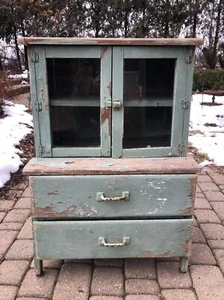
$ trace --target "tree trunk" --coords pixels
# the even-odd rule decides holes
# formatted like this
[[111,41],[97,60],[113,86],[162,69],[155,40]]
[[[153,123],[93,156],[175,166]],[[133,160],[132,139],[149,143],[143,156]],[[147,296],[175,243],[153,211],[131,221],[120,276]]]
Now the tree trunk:
[[165,19],[165,37],[168,38],[169,36],[169,18],[170,4],[169,0],[166,0],[166,5],[165,10],[166,8]]
[[[28,70],[29,69],[28,64],[28,59],[27,46],[24,45],[24,54],[25,68]],[[22,34],[25,38],[25,30],[23,24],[21,24],[22,32]]]
[[15,25],[13,28],[13,33],[15,45],[17,57],[18,68],[21,73],[22,70],[21,62],[20,58],[20,54],[17,40],[17,30]]
[[222,8],[223,0],[219,0],[217,15],[216,22],[215,36],[214,41],[213,56],[216,61],[217,55],[217,51],[218,39],[220,30],[220,26],[221,12]]

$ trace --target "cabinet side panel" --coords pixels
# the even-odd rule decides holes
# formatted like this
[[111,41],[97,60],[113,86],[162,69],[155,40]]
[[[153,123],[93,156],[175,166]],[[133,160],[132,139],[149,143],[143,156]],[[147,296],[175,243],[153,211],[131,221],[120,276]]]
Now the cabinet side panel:
[[37,91],[37,100],[40,105],[41,103],[41,108],[39,112],[40,132],[41,140],[42,152],[42,156],[45,157],[51,157],[51,147],[52,149],[51,140],[50,122],[49,107],[49,99],[48,95],[47,78],[47,72],[46,63],[45,48],[40,48],[39,47],[37,53],[39,58],[37,63],[35,64],[36,68],[37,80],[36,79]]
[[[192,97],[193,75],[194,69],[194,47],[188,47],[185,49],[186,65],[187,72],[186,76],[185,95],[185,99],[187,104],[186,108],[184,110],[184,114],[183,133],[183,141],[185,141],[187,146],[189,131],[190,112]],[[187,147],[185,147],[184,155],[187,155]]]
[[37,103],[38,103],[37,94],[36,84],[37,78],[35,65],[36,65],[35,61],[33,59],[35,51],[35,47],[29,46],[28,49],[28,59],[30,75],[30,92],[33,118],[34,128],[34,132],[35,140],[34,138],[35,146],[35,153],[37,157],[41,157],[40,144],[40,130],[39,115]]
[[174,104],[173,111],[172,134],[172,140],[171,138],[172,151],[171,155],[174,156],[182,156],[181,150],[182,138],[183,125],[184,111],[182,107],[182,102],[184,99],[185,94],[185,90],[187,71],[185,59],[185,52],[183,48],[180,48],[178,57],[176,63],[175,77],[174,84]]

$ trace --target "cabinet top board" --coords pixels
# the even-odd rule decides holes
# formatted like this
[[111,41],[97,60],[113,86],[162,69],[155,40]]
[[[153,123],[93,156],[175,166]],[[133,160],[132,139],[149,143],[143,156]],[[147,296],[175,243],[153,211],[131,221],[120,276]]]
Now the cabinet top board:
[[114,45],[137,46],[198,46],[203,44],[203,39],[199,38],[70,38],[48,37],[19,37],[18,42],[24,45]]
[[104,158],[34,158],[24,167],[23,173],[27,175],[99,175],[140,174],[190,174],[199,172],[200,168],[193,158],[194,157],[180,157],[158,158],[124,158],[120,159]]

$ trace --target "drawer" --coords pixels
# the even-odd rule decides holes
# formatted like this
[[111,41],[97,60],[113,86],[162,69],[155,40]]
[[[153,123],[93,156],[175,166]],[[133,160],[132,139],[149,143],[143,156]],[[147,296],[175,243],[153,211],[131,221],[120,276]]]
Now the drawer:
[[33,224],[35,244],[35,252],[38,259],[67,259],[78,258],[82,259],[87,258],[114,258],[137,257],[160,257],[183,256],[188,256],[191,237],[192,223],[192,219],[176,219],[172,220],[136,220],[114,221],[110,220],[104,221],[34,221]]
[[32,190],[32,212],[34,217],[39,218],[65,219],[66,218],[76,219],[85,218],[99,219],[106,218],[139,218],[183,216],[188,216],[192,215],[192,211],[196,179],[196,175],[181,174],[179,175],[117,175],[73,176],[34,176],[30,177],[30,181]]

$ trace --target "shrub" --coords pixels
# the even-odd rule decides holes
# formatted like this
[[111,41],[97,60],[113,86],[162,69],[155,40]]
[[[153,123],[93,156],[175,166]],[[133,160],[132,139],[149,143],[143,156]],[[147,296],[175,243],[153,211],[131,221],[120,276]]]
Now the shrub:
[[208,69],[204,70],[200,69],[195,69],[194,74],[193,89],[194,91],[213,90],[224,90],[224,69]]

